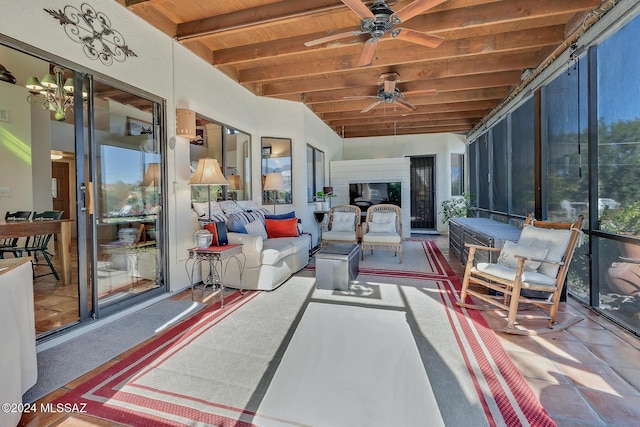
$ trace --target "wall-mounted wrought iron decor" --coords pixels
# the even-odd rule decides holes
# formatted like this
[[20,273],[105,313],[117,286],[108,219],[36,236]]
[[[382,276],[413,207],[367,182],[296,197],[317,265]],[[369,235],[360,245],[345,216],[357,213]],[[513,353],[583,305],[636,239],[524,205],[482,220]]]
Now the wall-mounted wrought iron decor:
[[105,65],[110,66],[114,61],[124,62],[127,57],[138,57],[135,53],[127,46],[121,33],[112,29],[110,20],[103,12],[97,12],[90,4],[82,3],[79,11],[76,7],[68,5],[57,11],[50,9],[43,9],[60,22],[69,38],[78,43],[82,44],[84,53],[91,59],[98,59]]

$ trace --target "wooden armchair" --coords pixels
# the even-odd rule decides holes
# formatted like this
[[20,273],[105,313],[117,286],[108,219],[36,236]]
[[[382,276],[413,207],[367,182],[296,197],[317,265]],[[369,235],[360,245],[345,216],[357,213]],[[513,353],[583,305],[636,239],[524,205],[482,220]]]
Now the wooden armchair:
[[320,246],[323,247],[331,243],[347,243],[358,244],[358,229],[361,211],[357,206],[351,205],[341,205],[330,208],[327,223],[327,231],[323,231]]
[[394,251],[394,255],[399,255],[399,263],[402,263],[402,235],[401,208],[395,205],[387,204],[379,204],[368,207],[367,211],[366,220],[362,227],[361,252],[362,259],[364,259],[364,253],[365,249],[369,249],[372,255],[374,249]]
[[[524,335],[536,335],[565,329],[584,318],[575,315],[562,323],[556,323],[556,317],[566,277],[575,249],[582,236],[581,226],[584,218],[581,214],[574,223],[560,223],[534,220],[531,213],[526,220],[521,234],[517,243],[509,242],[501,249],[468,244],[469,252],[460,298],[457,304],[463,307],[474,309],[498,308],[507,311],[507,325],[503,332]],[[474,263],[475,253],[480,250],[500,252],[497,263]],[[516,324],[516,317],[531,319],[547,319],[547,328],[528,328],[521,324]],[[522,290],[538,291],[544,298],[527,297],[522,295]],[[537,308],[541,314],[531,315],[520,315],[520,311],[526,308]],[[482,305],[477,305],[466,302],[468,294],[486,303]],[[494,295],[488,294],[491,289],[499,294]]]

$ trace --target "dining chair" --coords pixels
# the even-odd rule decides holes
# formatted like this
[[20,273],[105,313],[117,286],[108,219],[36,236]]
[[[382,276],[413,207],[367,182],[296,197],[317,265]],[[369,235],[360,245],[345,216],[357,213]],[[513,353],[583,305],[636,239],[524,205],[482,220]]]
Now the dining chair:
[[[29,237],[23,249],[29,256],[33,256],[34,260],[33,264],[34,278],[53,274],[57,281],[59,280],[59,276],[53,265],[51,258],[54,255],[48,250],[48,246],[53,234],[44,234]],[[40,213],[34,213],[33,217],[33,221],[59,220],[63,216],[63,211],[45,211]],[[39,253],[43,257],[52,272],[40,275],[35,275],[35,266],[38,265],[38,257]]]
[[[0,239],[0,258],[4,258],[4,253],[12,253],[16,258],[22,256],[22,249],[18,248],[18,244],[19,238],[8,238],[4,239]],[[5,222],[11,222],[28,221],[31,215],[32,211],[18,211],[12,213],[8,211],[5,215]]]

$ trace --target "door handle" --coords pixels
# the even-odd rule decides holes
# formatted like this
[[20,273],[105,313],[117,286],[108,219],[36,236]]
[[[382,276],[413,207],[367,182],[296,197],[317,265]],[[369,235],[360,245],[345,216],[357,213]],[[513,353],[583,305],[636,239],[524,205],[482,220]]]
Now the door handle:
[[94,214],[93,201],[93,187],[92,182],[89,182],[88,185],[84,184],[84,183],[80,185],[80,189],[82,193],[82,204],[81,211],[85,212],[91,215]]

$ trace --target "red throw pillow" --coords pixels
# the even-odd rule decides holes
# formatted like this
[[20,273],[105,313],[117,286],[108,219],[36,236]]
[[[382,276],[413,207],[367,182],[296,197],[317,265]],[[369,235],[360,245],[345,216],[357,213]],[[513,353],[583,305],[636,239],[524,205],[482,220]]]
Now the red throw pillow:
[[297,226],[298,218],[290,218],[288,219],[265,219],[265,226],[267,233],[268,238],[289,237],[299,237]]

